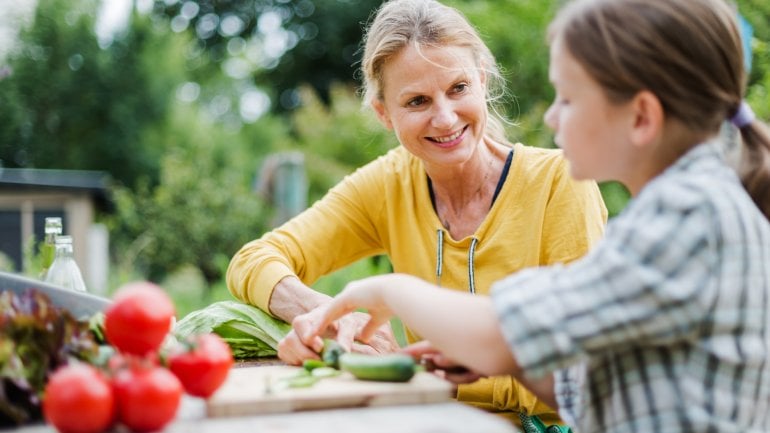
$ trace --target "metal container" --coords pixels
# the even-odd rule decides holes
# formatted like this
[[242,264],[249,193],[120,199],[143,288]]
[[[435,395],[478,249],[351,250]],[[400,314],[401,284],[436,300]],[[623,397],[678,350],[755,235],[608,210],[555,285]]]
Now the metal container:
[[10,290],[17,293],[22,293],[29,289],[36,289],[45,294],[50,298],[53,304],[69,311],[74,317],[79,318],[89,317],[98,312],[104,311],[111,302],[109,299],[88,293],[73,291],[38,280],[7,272],[0,272],[0,291]]

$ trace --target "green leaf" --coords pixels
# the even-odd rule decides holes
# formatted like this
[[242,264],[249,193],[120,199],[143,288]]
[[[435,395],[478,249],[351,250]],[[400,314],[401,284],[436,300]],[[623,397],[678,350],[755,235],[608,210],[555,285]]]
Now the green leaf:
[[88,321],[78,321],[70,313],[55,306],[44,293],[31,289],[19,294],[9,291],[0,291],[0,427],[13,426],[41,419],[40,398],[49,375],[57,368],[68,363],[72,358],[92,362],[98,354],[98,346],[90,329]]
[[225,340],[231,348],[236,359],[254,358],[276,355],[278,342],[290,332],[291,326],[284,321],[274,318],[258,308],[254,306],[237,301],[220,301],[199,310],[193,311],[177,322],[174,331],[177,337],[181,339],[191,335],[212,332],[217,334]]

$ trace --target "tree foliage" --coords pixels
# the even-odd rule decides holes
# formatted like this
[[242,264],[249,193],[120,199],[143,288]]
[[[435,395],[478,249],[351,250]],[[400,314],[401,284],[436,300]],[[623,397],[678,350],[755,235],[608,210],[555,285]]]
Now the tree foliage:
[[296,143],[296,149],[301,151],[306,155],[311,201],[319,198],[346,175],[397,145],[394,135],[377,121],[371,110],[362,109],[361,102],[352,86],[337,83],[330,88],[330,100],[328,104],[323,103],[309,87],[303,87],[300,92],[302,104],[290,117]]
[[328,103],[333,82],[353,82],[363,27],[373,9],[380,4],[380,0],[192,0],[184,2],[156,0],[154,12],[167,18],[171,26],[178,30],[185,30],[196,37],[202,47],[218,62],[234,54],[238,55],[245,39],[253,43],[248,57],[256,64],[252,77],[256,84],[270,94],[276,111],[281,112],[296,108],[300,100],[298,92],[303,85],[310,85],[324,102]]
[[132,186],[140,175],[155,179],[163,149],[149,147],[139,139],[144,128],[163,119],[179,77],[166,72],[180,70],[163,67],[168,51],[178,48],[166,44],[147,19],[134,18],[132,31],[106,49],[100,49],[93,31],[97,3],[93,0],[48,0],[39,2],[31,27],[22,31],[20,44],[7,61],[12,74],[0,82],[0,119],[0,157],[4,166],[17,167],[106,170],[119,182]]
[[142,269],[151,279],[158,280],[184,265],[191,264],[200,269],[209,284],[222,278],[230,257],[246,242],[261,235],[267,229],[271,208],[251,190],[251,180],[255,170],[252,164],[256,150],[251,148],[256,143],[271,142],[285,133],[283,127],[270,118],[263,119],[253,131],[252,142],[226,131],[222,124],[213,124],[205,120],[198,108],[178,104],[168,124],[159,130],[151,131],[147,139],[151,142],[171,137],[179,142],[167,148],[161,161],[160,182],[155,188],[145,184],[132,191],[126,188],[116,188],[117,213],[111,220],[116,261],[130,261],[121,265]]
[[770,83],[770,3],[759,0],[742,0],[737,2],[737,7],[740,12],[753,27],[754,37],[752,41],[752,59],[749,80],[749,86],[747,90],[747,99],[754,109],[759,117],[766,120],[770,120]]
[[[20,36],[21,44],[6,61],[13,73],[0,81],[0,159],[4,166],[108,170],[119,182],[115,189],[116,213],[108,220],[115,263],[137,268],[147,277],[157,280],[188,264],[200,269],[209,283],[220,280],[229,259],[240,246],[271,228],[272,207],[251,189],[263,160],[273,152],[289,150],[304,152],[310,186],[310,201],[316,200],[345,175],[396,145],[395,137],[361,106],[355,74],[363,25],[382,0],[155,0],[152,15],[134,14],[128,29],[108,46],[100,48],[93,31],[97,0],[40,0],[33,22]],[[520,0],[514,1],[444,0],[466,14],[495,54],[509,83],[509,136],[515,141],[542,147],[553,146],[552,135],[541,119],[554,94],[547,80],[548,56],[544,37],[547,24],[561,0]],[[740,0],[736,6],[754,27],[754,56],[747,97],[761,117],[770,116],[769,94],[770,84],[770,7],[765,0]],[[239,114],[239,98],[257,88],[269,94],[274,109],[255,121]],[[623,208],[629,196],[618,184],[601,185],[612,214]]]

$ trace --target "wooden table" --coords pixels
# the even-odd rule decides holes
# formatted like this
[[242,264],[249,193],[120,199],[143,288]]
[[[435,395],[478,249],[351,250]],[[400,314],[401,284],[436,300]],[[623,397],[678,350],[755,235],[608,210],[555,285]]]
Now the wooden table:
[[230,418],[203,419],[199,418],[181,419],[166,429],[167,433],[306,433],[391,433],[516,433],[517,431],[508,421],[496,416],[457,402],[449,402],[438,404],[424,405],[390,406],[312,411]]
[[[204,414],[204,402],[200,399],[184,397],[178,418],[164,429],[165,433],[348,433],[518,433],[517,429],[507,421],[501,418],[464,404],[455,402],[427,405],[393,406],[328,410],[227,418],[206,418]],[[19,433],[55,433],[56,429],[47,425],[33,425],[13,430]],[[127,430],[114,430],[121,433]]]
[[[428,404],[332,409],[274,414],[253,415],[237,417],[206,418],[206,401],[184,395],[176,420],[163,429],[164,433],[338,433],[515,433],[519,432],[511,423],[500,417],[455,401],[433,404]],[[20,433],[55,433],[55,429],[47,425],[33,425],[14,430]],[[267,359],[257,361],[236,363],[235,368],[257,368],[262,365],[281,365],[280,361]],[[125,429],[116,429],[114,433],[125,433]]]

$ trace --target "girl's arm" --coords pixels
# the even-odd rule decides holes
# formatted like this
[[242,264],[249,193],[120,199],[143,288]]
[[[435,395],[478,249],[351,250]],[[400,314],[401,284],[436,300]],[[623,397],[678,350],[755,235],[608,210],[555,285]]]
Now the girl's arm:
[[430,342],[447,357],[485,375],[512,374],[550,404],[554,404],[552,377],[536,381],[527,380],[509,349],[500,330],[496,314],[489,297],[470,294],[443,289],[412,276],[401,274],[389,274],[367,278],[349,283],[342,292],[329,303],[309,313],[301,329],[294,329],[304,342],[319,352],[323,347],[322,334],[336,320],[358,308],[366,308],[372,318],[357,335],[339,332],[337,340],[348,349],[354,338],[366,342],[380,326],[386,323],[393,316],[398,316],[405,325]]

